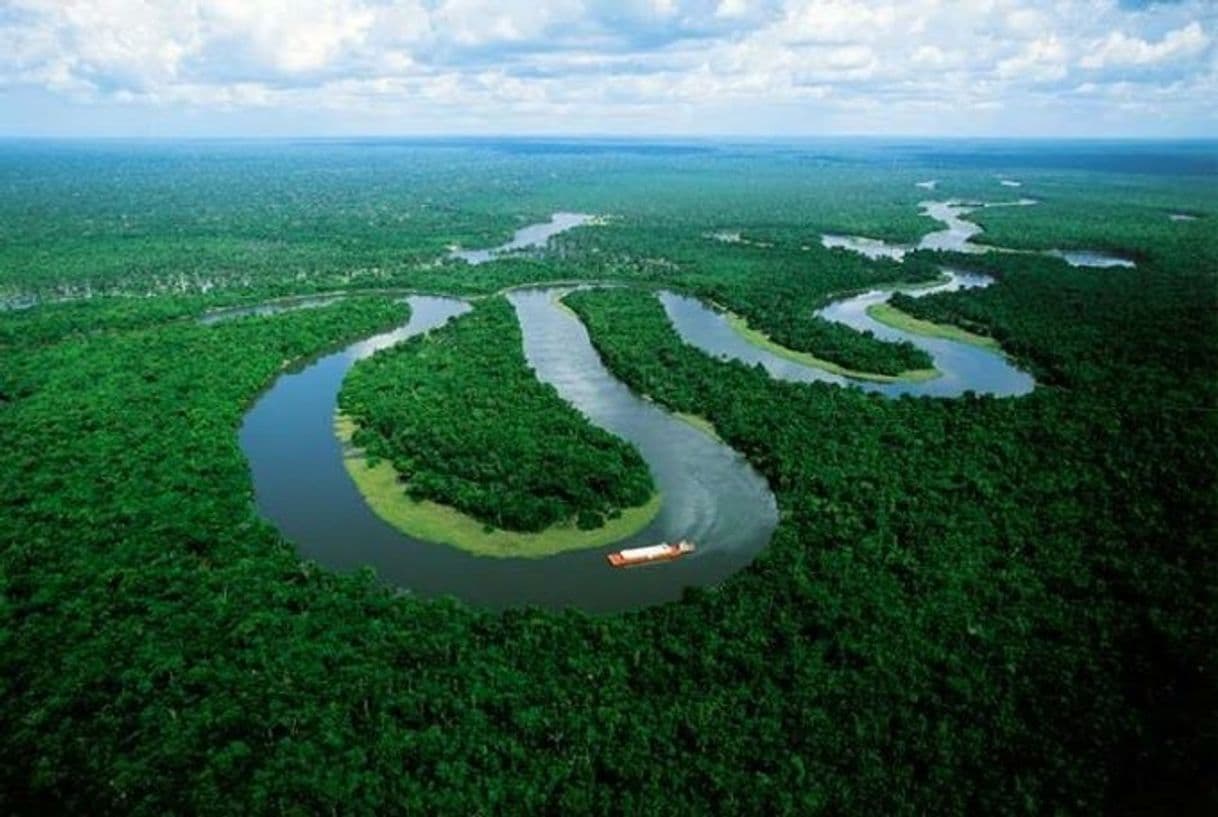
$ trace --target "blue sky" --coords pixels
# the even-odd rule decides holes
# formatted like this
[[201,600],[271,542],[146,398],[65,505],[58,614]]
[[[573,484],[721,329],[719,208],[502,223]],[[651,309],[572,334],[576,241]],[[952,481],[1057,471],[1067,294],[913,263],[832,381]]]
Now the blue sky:
[[1218,0],[897,0],[205,0],[0,0],[0,136],[191,136],[509,134],[699,135],[805,136],[830,134],[1012,136],[1218,137]]

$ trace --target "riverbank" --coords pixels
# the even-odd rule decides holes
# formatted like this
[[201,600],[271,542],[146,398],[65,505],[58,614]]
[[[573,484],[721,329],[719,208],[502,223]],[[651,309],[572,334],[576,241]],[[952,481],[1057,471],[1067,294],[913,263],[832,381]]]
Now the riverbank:
[[885,383],[908,382],[924,382],[941,376],[937,369],[924,369],[908,370],[897,375],[888,375],[854,370],[815,356],[809,353],[793,350],[774,341],[766,334],[749,326],[746,319],[734,313],[729,312],[724,315],[730,327],[746,341],[779,357],[804,365],[821,369],[827,372],[854,379]]
[[451,507],[427,500],[416,500],[405,494],[400,477],[389,461],[383,459],[374,466],[369,465],[363,451],[351,443],[356,424],[348,416],[337,414],[334,421],[334,431],[342,446],[344,467],[368,505],[378,517],[396,529],[415,538],[451,546],[479,556],[502,558],[540,558],[570,551],[602,547],[634,535],[647,526],[658,513],[662,504],[662,496],[658,491],[643,505],[623,510],[620,516],[595,529],[581,530],[572,522],[554,526],[534,534],[489,528],[482,522]]
[[889,327],[912,334],[944,339],[999,351],[1000,345],[994,338],[970,332],[959,327],[946,324],[940,324],[916,318],[898,309],[887,302],[869,305],[865,311],[867,316]]
[[696,414],[673,411],[673,416],[710,436],[714,441],[721,443],[725,442],[711,421],[704,417]]

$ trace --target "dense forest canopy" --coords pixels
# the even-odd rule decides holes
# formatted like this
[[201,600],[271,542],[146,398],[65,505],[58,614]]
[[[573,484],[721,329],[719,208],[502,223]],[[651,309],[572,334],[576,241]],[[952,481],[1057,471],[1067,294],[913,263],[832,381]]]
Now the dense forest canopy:
[[[1117,145],[1078,148],[1066,165],[1037,150],[969,145],[712,145],[677,153],[511,149],[511,143],[8,144],[0,158],[0,296],[29,308],[0,311],[0,810],[37,814],[979,814],[1213,813],[1216,801],[1218,535],[1218,190],[1212,170],[1148,173],[1140,152]],[[285,367],[402,321],[395,298],[369,291],[322,308],[199,325],[206,308],[335,289],[487,294],[517,283],[597,279],[633,285],[569,296],[607,366],[639,395],[706,419],[770,481],[782,521],[761,557],[722,585],[689,591],[681,602],[614,616],[529,608],[495,613],[386,586],[369,573],[339,574],[300,560],[291,543],[257,515],[237,434],[245,410]],[[1032,368],[1041,386],[1025,398],[888,399],[833,385],[777,383],[759,369],[709,358],[680,341],[650,289],[665,287],[715,301],[786,345],[843,362],[896,372],[919,362],[913,350],[820,325],[809,313],[837,293],[893,280],[929,280],[947,262],[996,275],[994,287],[897,302],[912,315],[980,330]],[[384,456],[464,461],[463,441],[410,455],[392,431],[427,416],[469,434],[468,417],[436,417],[433,399],[490,400],[482,419],[529,458],[556,455],[533,429],[570,422],[507,344],[478,341],[514,326],[507,303],[491,298],[444,335],[473,355],[421,340],[362,364],[348,382],[347,407],[383,427]],[[822,231],[910,242],[937,225],[918,214],[922,179],[938,179],[937,196],[1001,198],[1000,170],[1042,205],[981,211],[982,240],[1013,248],[1102,248],[1138,260],[1137,269],[1085,270],[1045,257],[912,255],[902,266],[823,249]],[[562,234],[545,253],[472,267],[443,259],[449,245],[489,246],[558,209],[604,214],[607,223]],[[580,426],[564,469],[618,457],[622,486],[642,487],[629,453]],[[473,375],[521,392],[530,411],[509,417],[488,393],[454,394]],[[507,485],[491,462],[487,492]],[[740,244],[707,236],[739,230]],[[426,392],[406,394],[406,373]]]
[[655,489],[646,465],[634,447],[592,424],[558,396],[553,386],[538,381],[524,358],[521,333],[513,310],[503,297],[480,301],[473,313],[433,332],[381,352],[355,366],[344,383],[339,406],[359,425],[352,441],[371,459],[390,459],[411,498],[432,500],[455,508],[491,526],[536,532],[559,523],[574,522],[579,528],[596,528],[625,508],[645,504]]

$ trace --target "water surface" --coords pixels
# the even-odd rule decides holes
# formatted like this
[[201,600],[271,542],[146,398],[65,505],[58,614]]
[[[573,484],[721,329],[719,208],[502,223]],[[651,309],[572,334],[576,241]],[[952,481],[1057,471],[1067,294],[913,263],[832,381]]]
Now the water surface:
[[[926,233],[916,244],[899,244],[862,236],[849,236],[837,234],[822,234],[822,245],[830,249],[841,248],[853,251],[872,259],[886,258],[901,262],[908,253],[916,249],[976,254],[994,252],[1017,253],[1036,253],[1032,251],[1016,250],[972,242],[973,238],[983,232],[981,226],[965,218],[976,210],[984,208],[1017,207],[1032,206],[1039,202],[1035,199],[1025,197],[1016,200],[995,202],[925,201],[920,204],[922,214],[943,223],[944,228]],[[1077,267],[1135,267],[1133,261],[1106,253],[1090,250],[1065,250],[1053,249],[1038,254],[1060,258]]]
[[1029,393],[1035,385],[1032,376],[1017,367],[1000,351],[955,341],[912,334],[882,324],[865,314],[869,306],[886,301],[898,290],[915,297],[952,290],[988,286],[993,280],[986,276],[950,270],[948,280],[942,284],[923,289],[879,288],[834,302],[816,313],[822,318],[849,326],[860,331],[869,331],[882,340],[910,342],[930,355],[941,375],[933,380],[918,382],[882,382],[854,379],[782,357],[750,342],[731,326],[726,316],[695,299],[670,292],[661,292],[660,299],[676,331],[688,343],[715,357],[736,359],[751,365],[761,365],[773,378],[794,382],[822,382],[855,387],[893,397],[901,395],[955,397],[967,391],[998,396],[1015,396]]
[[288,312],[322,307],[331,305],[342,299],[345,295],[336,294],[323,296],[309,296],[285,299],[244,306],[229,307],[210,310],[199,318],[199,322],[205,325],[210,325],[242,317],[255,316],[263,317]]
[[588,214],[568,212],[555,212],[549,222],[532,224],[517,230],[512,239],[495,248],[466,250],[456,249],[449,253],[449,257],[463,260],[472,265],[486,263],[503,254],[534,247],[544,247],[552,236],[573,228],[591,223],[596,216]]
[[[333,433],[333,419],[343,378],[355,361],[439,325],[469,308],[453,298],[410,296],[411,318],[404,326],[359,342],[279,378],[246,416],[239,439],[251,467],[257,509],[297,546],[302,556],[343,571],[371,565],[383,580],[424,596],[453,595],[480,606],[499,608],[527,604],[608,612],[676,600],[686,586],[718,583],[749,563],[768,542],[777,521],[775,500],[761,476],[736,452],[634,395],[603,368],[580,321],[553,301],[557,290],[534,290],[510,295],[521,323],[526,356],[539,375],[593,422],[637,445],[663,494],[662,510],[645,530],[615,545],[538,559],[499,559],[472,555],[451,546],[419,540],[397,531],[374,514],[344,469],[341,445]],[[699,544],[698,552],[677,562],[629,570],[610,568],[604,556],[614,549],[688,537]]]
[[1045,254],[1064,260],[1073,267],[1106,268],[1118,267],[1123,268],[1136,268],[1136,262],[1104,252],[1089,250],[1052,250]]
[[820,241],[824,247],[830,249],[845,249],[855,252],[873,260],[884,258],[902,262],[906,254],[912,250],[913,246],[890,243],[882,240],[860,236],[851,236],[836,234],[823,234]]

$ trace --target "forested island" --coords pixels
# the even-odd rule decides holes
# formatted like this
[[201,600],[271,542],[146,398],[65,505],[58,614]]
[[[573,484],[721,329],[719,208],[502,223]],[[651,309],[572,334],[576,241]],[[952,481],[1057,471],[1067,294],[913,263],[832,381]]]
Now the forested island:
[[[473,313],[431,333],[382,351],[355,366],[345,381],[339,400],[341,409],[356,427],[349,437],[372,469],[383,459],[391,465],[400,491],[414,500],[430,500],[469,515],[493,528],[535,533],[562,523],[569,529],[552,538],[557,545],[536,544],[551,553],[562,544],[577,547],[583,540],[569,528],[587,531],[601,527],[627,510],[650,504],[649,513],[630,515],[630,528],[619,527],[614,538],[625,537],[655,513],[654,484],[643,460],[632,446],[592,424],[559,397],[552,386],[538,382],[523,357],[521,334],[511,307],[501,296],[478,302]],[[528,543],[498,555],[530,555]],[[416,514],[438,513],[433,506],[416,506]]]

